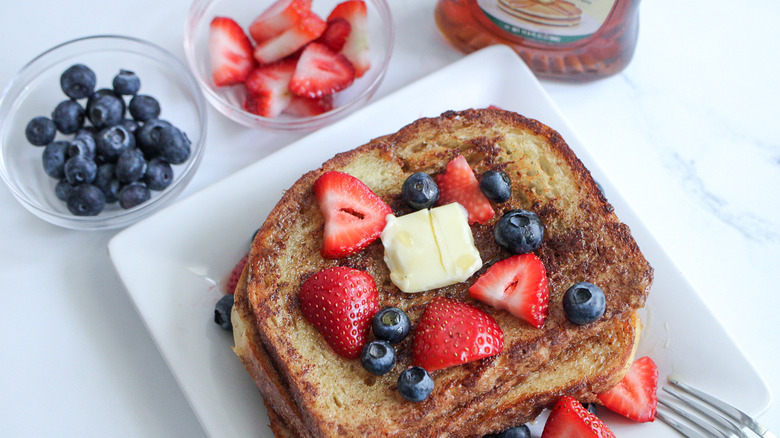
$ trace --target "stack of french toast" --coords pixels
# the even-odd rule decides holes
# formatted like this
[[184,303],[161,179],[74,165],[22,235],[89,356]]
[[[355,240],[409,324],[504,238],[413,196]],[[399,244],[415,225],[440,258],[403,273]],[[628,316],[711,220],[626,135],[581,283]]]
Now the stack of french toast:
[[[625,224],[621,223],[591,175],[557,132],[537,121],[507,111],[491,108],[447,112],[438,117],[420,119],[393,133],[336,156],[305,175],[286,191],[257,233],[236,291],[233,312],[234,349],[262,394],[275,436],[318,437],[373,436],[478,437],[525,423],[566,395],[585,403],[597,401],[596,395],[611,389],[625,376],[634,358],[641,327],[636,311],[644,306],[654,273]],[[511,179],[511,199],[493,205],[495,217],[468,225],[484,265],[465,281],[417,293],[404,293],[391,280],[382,242],[377,239],[352,255],[328,259],[321,254],[326,220],[312,188],[319,177],[330,170],[355,176],[388,205],[397,218],[415,211],[402,199],[401,188],[408,176],[421,171],[433,176],[443,174],[448,163],[458,156],[464,157],[476,176],[493,169],[505,172]],[[377,376],[364,370],[360,360],[346,358],[334,351],[302,313],[299,298],[301,285],[318,271],[341,265],[369,273],[375,280],[381,306],[402,308],[411,322],[411,334],[395,346],[397,362],[392,372]],[[470,304],[492,317],[503,332],[503,349],[497,354],[430,372],[435,387],[426,399],[413,403],[398,394],[398,374],[413,365],[412,345],[416,327],[427,306],[437,296]],[[544,239],[534,253],[544,265],[549,289],[546,320],[538,328],[509,312],[473,299],[468,288],[493,264],[513,256],[496,242],[494,230],[502,213],[518,209],[534,212],[544,225]],[[605,311],[594,321],[582,325],[569,320],[562,306],[563,294],[578,281],[599,285],[606,300]]]

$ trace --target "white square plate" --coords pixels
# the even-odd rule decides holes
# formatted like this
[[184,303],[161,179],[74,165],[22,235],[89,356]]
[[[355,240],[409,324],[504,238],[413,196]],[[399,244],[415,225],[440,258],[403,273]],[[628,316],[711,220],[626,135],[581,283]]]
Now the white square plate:
[[[248,248],[252,236],[284,192],[298,177],[338,153],[358,146],[378,136],[393,132],[422,116],[436,116],[445,111],[494,105],[534,118],[558,130],[603,187],[621,220],[629,225],[642,250],[655,269],[655,281],[642,316],[645,326],[637,357],[648,355],[658,364],[661,383],[670,374],[730,402],[749,413],[758,414],[770,404],[768,388],[701,299],[598,168],[569,125],[524,63],[509,48],[498,46],[481,50],[371,105],[340,122],[316,132],[118,234],[109,243],[110,256],[139,313],[207,433],[213,437],[272,437],[260,394],[230,348],[233,337],[213,323],[213,310],[226,276]],[[619,437],[673,437],[677,434],[660,422],[638,425],[600,409],[600,415]]]

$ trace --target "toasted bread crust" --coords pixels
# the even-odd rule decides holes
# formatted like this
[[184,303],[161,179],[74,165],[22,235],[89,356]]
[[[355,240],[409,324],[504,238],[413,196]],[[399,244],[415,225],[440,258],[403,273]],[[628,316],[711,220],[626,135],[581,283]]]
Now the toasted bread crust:
[[[468,416],[487,410],[500,412],[499,400],[538,367],[570,348],[597,335],[617,319],[625,319],[636,309],[643,306],[652,278],[652,269],[640,252],[627,227],[619,221],[588,172],[557,132],[541,123],[501,110],[469,110],[461,112],[446,112],[439,117],[418,120],[394,134],[380,137],[361,147],[335,156],[320,168],[305,174],[288,190],[266,220],[254,240],[246,270],[246,313],[251,315],[258,339],[280,381],[289,386],[287,403],[270,403],[286,422],[297,416],[303,425],[291,425],[299,434],[315,436],[388,436],[416,434],[431,436],[468,436]],[[502,213],[516,207],[537,212],[545,226],[545,240],[536,252],[545,264],[551,288],[549,314],[543,329],[536,329],[507,313],[473,301],[466,290],[481,271],[466,282],[414,295],[401,293],[390,281],[379,241],[357,254],[341,260],[325,260],[319,254],[324,222],[311,189],[315,180],[326,170],[338,170],[357,176],[389,204],[397,216],[411,211],[400,198],[400,186],[412,172],[423,171],[436,175],[459,153],[465,157],[478,176],[486,170],[503,169],[513,180],[513,199],[496,207],[496,217],[488,223],[471,226],[475,242],[486,264],[510,256],[495,243],[492,229]],[[475,304],[493,316],[505,332],[505,349],[500,355],[434,372],[435,391],[424,403],[408,403],[395,392],[396,372],[410,364],[409,339],[399,344],[397,370],[381,377],[370,376],[357,362],[335,356],[316,331],[302,319],[297,301],[298,287],[309,275],[337,264],[367,271],[376,279],[382,306],[391,305],[404,309],[414,324],[433,296],[446,296]],[[577,327],[566,319],[560,304],[564,292],[575,282],[588,280],[604,289],[608,307],[603,317],[591,324]],[[274,395],[273,385],[260,392]],[[452,417],[452,410],[461,410],[464,414]]]

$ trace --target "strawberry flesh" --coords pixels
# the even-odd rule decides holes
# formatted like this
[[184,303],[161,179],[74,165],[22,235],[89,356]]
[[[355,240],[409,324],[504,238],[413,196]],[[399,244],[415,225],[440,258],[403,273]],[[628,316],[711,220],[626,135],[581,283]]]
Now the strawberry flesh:
[[367,186],[360,180],[346,173],[335,171],[329,171],[324,173],[315,181],[313,190],[325,220],[321,253],[323,257],[332,259],[346,257],[359,251],[378,239],[386,223],[386,216],[392,213],[392,209]]
[[470,296],[494,307],[506,310],[537,328],[543,327],[548,311],[549,295],[549,287],[544,264],[533,252],[514,256],[495,263],[486,270],[469,289]]
[[307,279],[301,286],[299,296],[299,305],[304,318],[321,333],[330,347],[338,354],[349,359],[358,358],[367,341],[372,318],[378,309],[378,295],[375,282],[372,276],[366,272],[342,266],[338,266],[320,271]]
[[657,394],[658,372],[657,367],[650,357],[643,357],[634,361],[625,377],[614,387],[610,390],[597,396],[600,402],[609,409],[628,418],[638,422],[650,422],[654,420],[657,404]]
[[319,98],[311,99],[297,96],[293,96],[290,103],[283,112],[290,115],[301,117],[311,117],[319,115],[329,111],[333,109],[333,95],[329,95]]
[[544,427],[541,438],[615,438],[613,432],[597,417],[593,414],[587,411],[580,402],[569,396],[563,396],[557,402],[552,409]]
[[327,19],[329,21],[336,18],[344,18],[350,25],[351,31],[341,51],[353,65],[355,69],[355,77],[361,77],[371,66],[367,8],[364,0],[347,0],[337,5],[330,14]]
[[243,271],[245,265],[248,259],[248,254],[242,257],[237,263],[232,270],[230,275],[226,283],[226,288],[225,292],[228,294],[233,294],[237,286]]
[[335,52],[340,52],[343,48],[351,31],[351,25],[346,19],[338,17],[327,20],[327,27],[321,36],[315,41],[324,45]]
[[243,83],[255,64],[252,54],[253,50],[252,44],[238,23],[228,17],[216,17],[210,22],[209,45],[210,60],[212,71],[212,79],[216,86],[225,86]]
[[245,103],[245,108],[250,112],[265,117],[276,117],[289,105],[293,97],[289,90],[288,85],[296,65],[295,60],[291,59],[285,59],[276,63],[260,66],[252,70],[248,76],[245,83],[248,93]]
[[499,354],[503,349],[503,332],[495,320],[481,309],[468,304],[444,297],[436,297],[429,303],[417,325],[412,346],[412,360],[415,365],[423,367],[430,372]]
[[490,202],[480,190],[478,181],[467,161],[463,156],[459,155],[448,163],[444,172],[438,176],[437,181],[440,191],[440,195],[436,205],[445,205],[453,202],[457,202],[467,209],[469,224],[484,223],[493,218],[495,214]]
[[311,0],[278,0],[255,19],[249,26],[249,33],[255,42],[260,43],[274,37],[295,26],[297,22],[304,18],[311,7]]
[[264,64],[275,62],[294,53],[307,44],[320,36],[326,28],[326,23],[321,18],[309,10],[303,18],[295,23],[292,27],[269,39],[257,44],[253,53],[254,57],[259,63]]
[[329,49],[323,44],[314,42],[307,45],[301,54],[289,86],[292,93],[302,97],[317,98],[335,93],[346,88],[354,82],[355,72],[353,66],[344,56]]

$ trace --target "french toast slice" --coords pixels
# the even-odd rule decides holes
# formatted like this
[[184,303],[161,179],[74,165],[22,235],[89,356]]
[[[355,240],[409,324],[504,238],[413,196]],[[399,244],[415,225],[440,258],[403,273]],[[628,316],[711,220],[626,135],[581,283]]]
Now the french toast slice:
[[[633,311],[643,306],[652,280],[652,269],[640,252],[626,225],[621,223],[589,174],[557,132],[539,122],[506,111],[487,109],[444,113],[439,117],[419,120],[390,135],[380,137],[359,148],[338,155],[319,168],[302,176],[285,194],[267,218],[253,242],[247,266],[246,300],[259,341],[253,347],[258,353],[262,347],[282,385],[257,382],[266,399],[286,401],[273,407],[298,434],[304,436],[468,436],[468,419],[481,412],[502,412],[501,399],[535,370],[558,355],[607,329],[617,319],[626,320]],[[390,281],[381,243],[375,242],[357,254],[338,260],[323,259],[320,254],[324,220],[311,189],[315,180],[326,170],[339,170],[359,178],[387,203],[397,216],[411,211],[399,196],[404,179],[420,170],[436,176],[456,155],[463,155],[477,175],[489,170],[504,170],[512,178],[512,199],[496,206],[496,218],[484,224],[471,225],[475,243],[486,265],[509,256],[494,240],[493,227],[504,211],[517,208],[535,211],[545,225],[545,238],[536,253],[546,266],[550,289],[549,315],[540,330],[501,310],[475,302],[466,291],[482,270],[465,282],[417,294],[404,294]],[[380,305],[401,307],[415,324],[432,297],[445,296],[474,304],[495,318],[504,333],[504,351],[499,355],[433,372],[435,390],[423,403],[406,402],[396,391],[397,371],[378,378],[364,371],[358,361],[344,359],[332,352],[320,334],[302,318],[297,299],[299,285],[308,277],[325,268],[340,265],[367,271],[374,277],[380,294]],[[584,326],[567,321],[561,306],[562,294],[574,283],[585,280],[598,285],[605,291],[607,309],[600,319]],[[395,370],[402,370],[411,363],[410,346],[412,335],[397,346],[398,363]],[[288,397],[273,395],[277,386],[287,390]],[[498,422],[488,427],[502,427]]]

